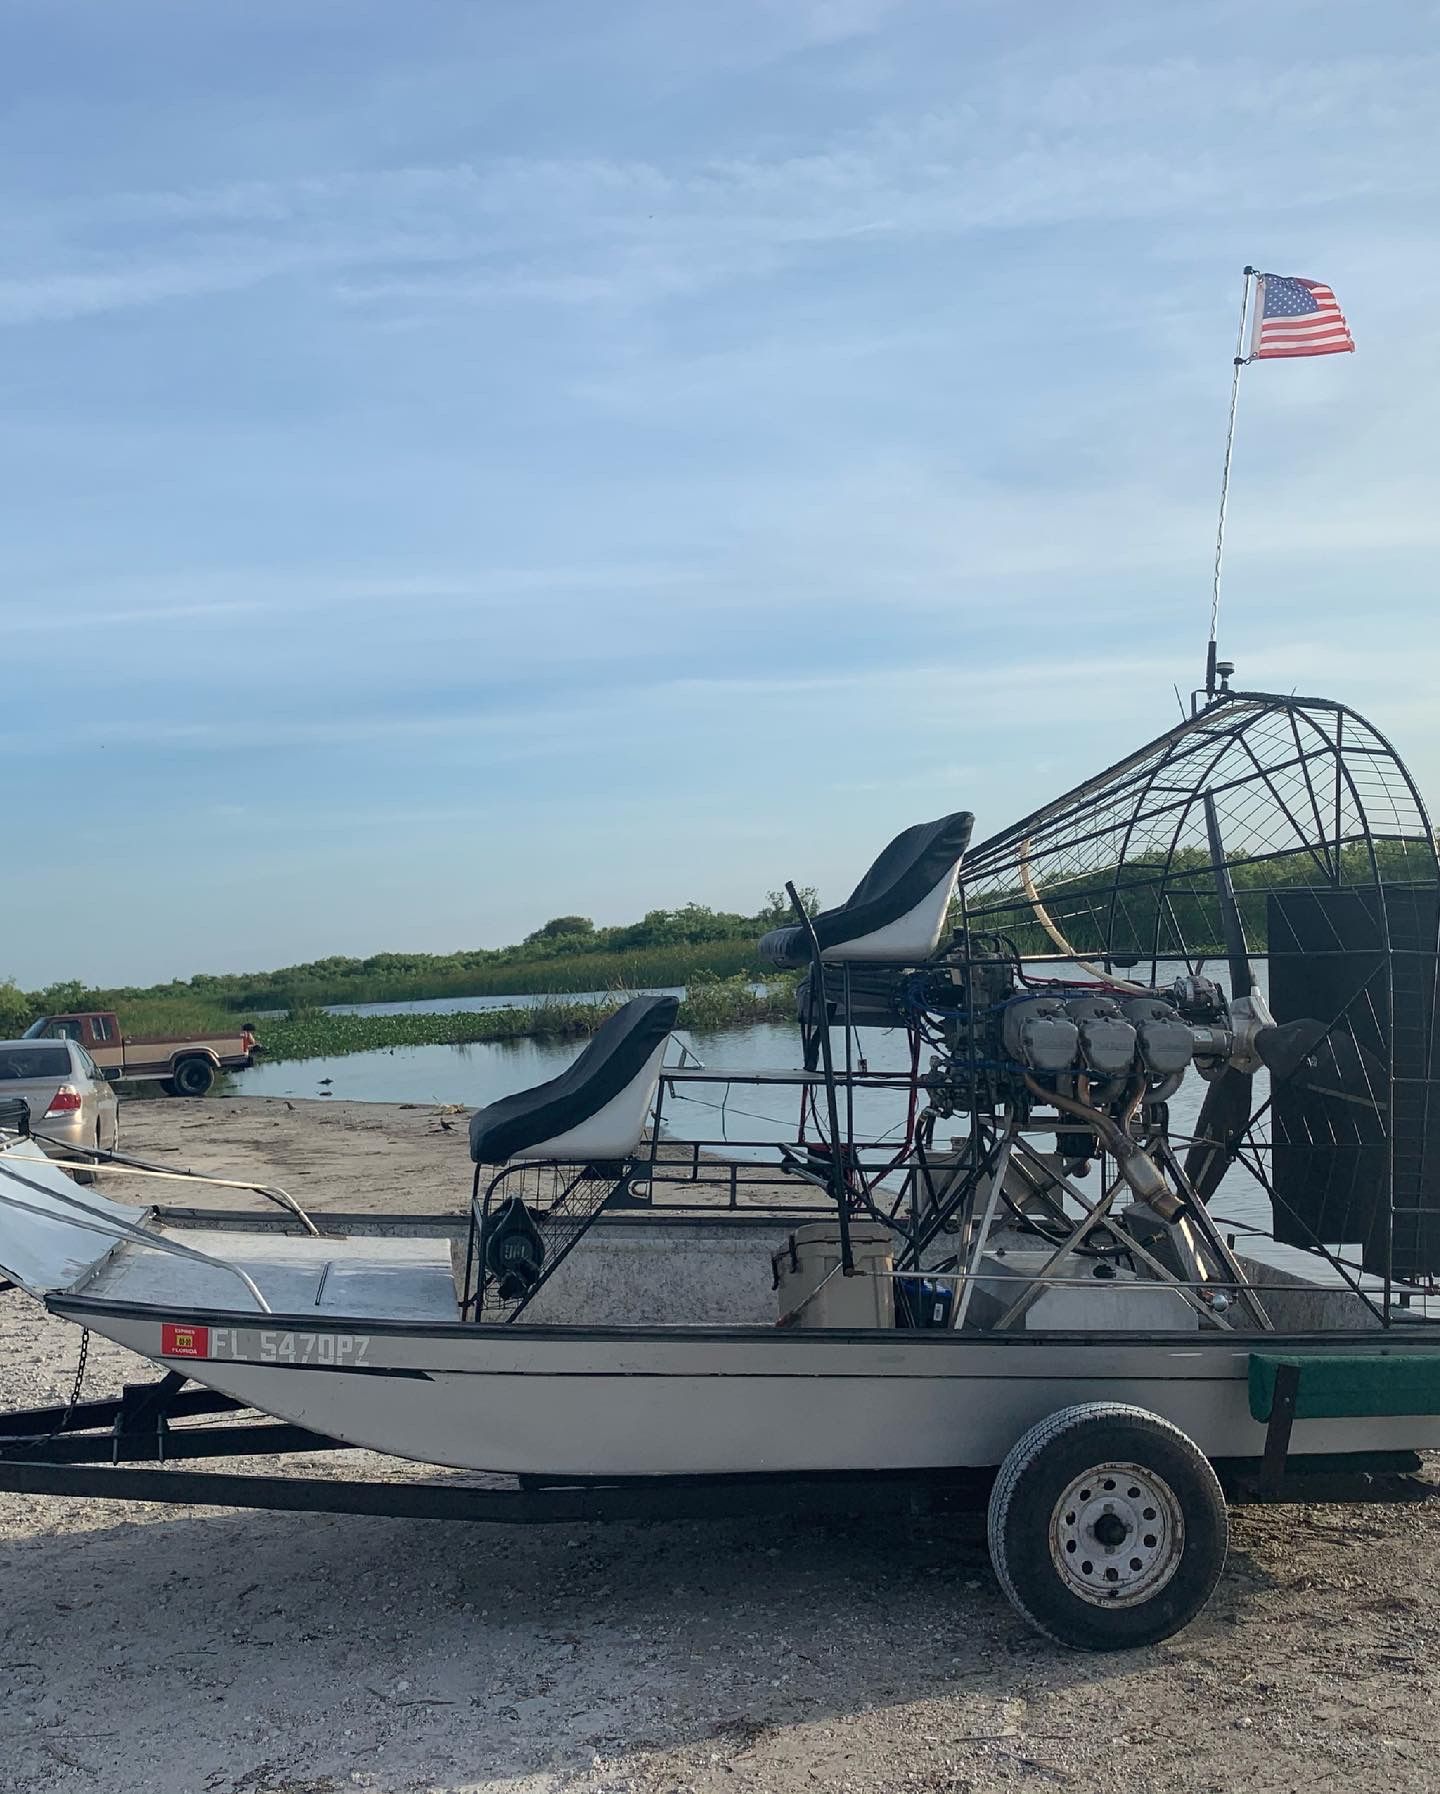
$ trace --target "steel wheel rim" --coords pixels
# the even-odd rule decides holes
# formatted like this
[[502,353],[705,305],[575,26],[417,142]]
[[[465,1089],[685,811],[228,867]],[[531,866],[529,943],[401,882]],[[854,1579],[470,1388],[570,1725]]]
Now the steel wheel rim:
[[1176,1574],[1184,1551],[1184,1523],[1178,1499],[1169,1484],[1156,1471],[1131,1463],[1098,1463],[1072,1479],[1052,1509],[1049,1530],[1049,1548],[1055,1570],[1066,1589],[1091,1605],[1112,1608],[1132,1607],[1153,1598]]

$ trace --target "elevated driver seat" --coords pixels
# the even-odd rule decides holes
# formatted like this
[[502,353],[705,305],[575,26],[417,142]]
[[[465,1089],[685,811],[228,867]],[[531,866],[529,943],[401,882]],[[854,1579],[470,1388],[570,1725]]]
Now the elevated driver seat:
[[[812,921],[824,961],[893,961],[917,963],[931,956],[938,944],[974,820],[972,813],[958,812],[905,830],[886,847],[844,904],[816,915]],[[810,964],[811,950],[806,930],[798,922],[772,930],[759,941],[759,954],[780,969],[798,969]]]
[[470,1151],[474,1163],[498,1165],[511,1160],[567,1160],[575,1163],[624,1159],[638,1145],[658,1082],[666,1042],[680,1007],[674,996],[640,996],[629,1001],[604,1022],[572,1064],[555,1078],[479,1109],[470,1120]]

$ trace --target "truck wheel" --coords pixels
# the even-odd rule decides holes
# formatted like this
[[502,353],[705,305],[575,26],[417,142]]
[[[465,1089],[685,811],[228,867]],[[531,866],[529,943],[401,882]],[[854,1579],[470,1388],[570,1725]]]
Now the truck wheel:
[[992,1564],[1008,1600],[1035,1628],[1061,1643],[1088,1650],[1116,1650],[1150,1644],[1176,1633],[1204,1608],[1224,1568],[1229,1523],[1222,1492],[1209,1461],[1183,1432],[1152,1412],[1120,1403],[1087,1403],[1062,1410],[1030,1429],[1007,1456],[991,1493],[987,1527]]
[[177,1096],[197,1098],[207,1095],[215,1083],[215,1069],[209,1060],[197,1056],[180,1060],[174,1067],[173,1083]]

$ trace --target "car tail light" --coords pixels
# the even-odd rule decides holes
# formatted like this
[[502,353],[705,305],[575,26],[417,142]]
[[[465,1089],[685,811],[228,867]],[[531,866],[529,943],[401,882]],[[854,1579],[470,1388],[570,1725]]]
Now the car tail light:
[[69,1084],[63,1084],[56,1091],[45,1114],[46,1119],[76,1112],[82,1108],[83,1099],[79,1091]]

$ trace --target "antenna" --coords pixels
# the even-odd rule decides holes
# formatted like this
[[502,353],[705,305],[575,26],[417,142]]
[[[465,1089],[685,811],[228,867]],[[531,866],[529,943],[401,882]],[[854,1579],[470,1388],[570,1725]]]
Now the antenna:
[[[1222,664],[1217,659],[1218,624],[1224,539],[1227,517],[1228,497],[1241,370],[1247,363],[1243,351],[1252,291],[1251,283],[1258,271],[1248,264],[1244,270],[1242,304],[1233,367],[1232,389],[1222,475],[1212,587],[1212,599],[1206,663],[1205,690],[1207,699],[1214,699],[1217,694],[1217,680]],[[1234,668],[1228,666],[1226,677]]]

